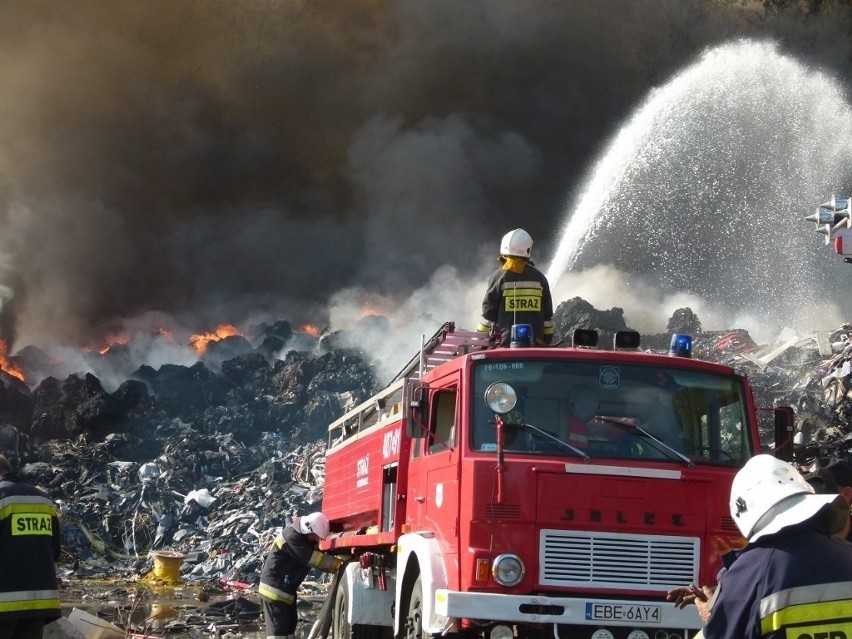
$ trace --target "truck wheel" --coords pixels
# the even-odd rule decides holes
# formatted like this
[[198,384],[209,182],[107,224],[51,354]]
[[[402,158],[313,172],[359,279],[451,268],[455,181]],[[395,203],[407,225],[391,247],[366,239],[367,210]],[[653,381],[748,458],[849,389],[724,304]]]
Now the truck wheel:
[[352,639],[352,628],[347,620],[348,610],[349,605],[348,596],[345,580],[341,580],[338,584],[335,593],[334,605],[332,615],[332,629],[333,639]]
[[423,628],[423,610],[422,581],[419,575],[411,588],[407,613],[404,625],[402,639],[424,639]]

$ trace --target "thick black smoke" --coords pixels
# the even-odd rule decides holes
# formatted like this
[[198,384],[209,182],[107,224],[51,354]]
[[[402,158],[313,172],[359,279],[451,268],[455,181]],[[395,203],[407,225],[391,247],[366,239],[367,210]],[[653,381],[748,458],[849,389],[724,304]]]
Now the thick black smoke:
[[647,92],[710,45],[748,34],[775,36],[788,50],[847,74],[849,61],[848,16],[767,16],[750,4],[693,0],[505,0],[330,0],[180,1],[58,3],[33,1],[0,4],[0,333],[16,348],[28,343],[86,344],[143,318],[171,318],[176,325],[199,331],[257,316],[315,323],[328,321],[328,302],[341,291],[354,290],[400,304],[445,265],[471,281],[490,270],[500,235],[522,225],[537,239],[536,252],[543,259],[554,250],[569,195],[601,144]]

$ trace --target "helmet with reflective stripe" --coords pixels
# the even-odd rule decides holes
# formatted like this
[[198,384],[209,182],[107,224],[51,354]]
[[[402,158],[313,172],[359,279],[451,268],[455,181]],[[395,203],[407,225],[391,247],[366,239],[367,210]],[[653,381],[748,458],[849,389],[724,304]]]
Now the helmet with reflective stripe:
[[312,533],[324,540],[328,537],[330,530],[330,526],[328,518],[321,512],[315,512],[299,518],[299,531],[303,534],[308,534]]
[[834,503],[840,495],[816,495],[813,488],[794,466],[769,454],[760,454],[751,458],[737,474],[733,480],[730,498],[730,512],[740,532],[750,541],[775,533],[786,527],[803,522],[813,517],[826,506],[831,506],[831,532],[836,532],[842,524],[842,516],[848,517],[848,509],[841,513],[837,512],[839,505]]
[[500,254],[506,256],[511,256],[527,258],[531,257],[531,252],[533,241],[530,235],[524,229],[515,229],[503,236],[501,243]]

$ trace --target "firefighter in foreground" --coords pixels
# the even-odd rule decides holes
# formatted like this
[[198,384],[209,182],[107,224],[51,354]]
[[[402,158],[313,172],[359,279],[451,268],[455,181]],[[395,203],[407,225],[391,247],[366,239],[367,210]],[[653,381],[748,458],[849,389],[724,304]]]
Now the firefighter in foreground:
[[317,549],[319,542],[327,537],[330,531],[328,518],[320,511],[307,515],[295,518],[291,525],[284,528],[275,539],[262,569],[258,593],[263,601],[265,627],[267,639],[294,639],[298,616],[296,604],[297,590],[310,570],[315,569],[331,573],[337,573],[344,562]]
[[482,305],[482,315],[476,331],[489,333],[494,329],[499,329],[501,336],[501,345],[508,346],[510,342],[510,332],[513,324],[528,324],[532,327],[534,343],[542,346],[551,344],[553,336],[553,307],[550,288],[546,276],[535,267],[531,259],[532,238],[524,229],[515,229],[506,234],[501,241],[499,260],[502,266],[490,276]]
[[821,637],[836,639],[852,637],[852,545],[831,535],[839,530],[848,516],[848,505],[840,495],[817,494],[793,466],[770,455],[762,454],[750,459],[733,480],[730,501],[731,514],[739,530],[748,541],[747,546],[723,556],[724,567],[703,632],[705,639],[799,639]]
[[59,559],[61,548],[61,532],[55,505],[42,491],[20,479],[5,456],[0,455],[0,639],[30,639],[42,636],[44,624],[61,617],[55,562]]

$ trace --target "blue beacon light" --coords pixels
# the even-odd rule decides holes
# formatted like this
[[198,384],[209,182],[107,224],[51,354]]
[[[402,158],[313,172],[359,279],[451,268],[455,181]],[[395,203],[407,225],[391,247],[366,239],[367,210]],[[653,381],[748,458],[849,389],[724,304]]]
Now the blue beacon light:
[[692,340],[691,336],[682,334],[674,334],[672,337],[669,351],[669,355],[681,357],[691,358],[692,348]]
[[517,347],[532,346],[532,329],[531,325],[525,324],[516,324],[511,327],[511,338],[510,347],[515,348]]

